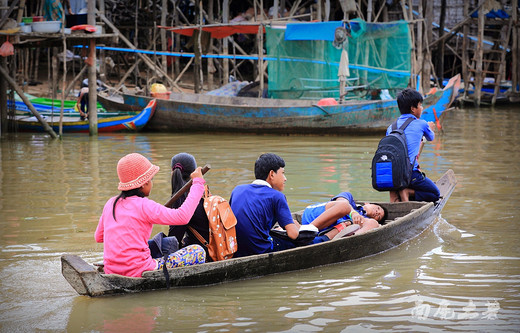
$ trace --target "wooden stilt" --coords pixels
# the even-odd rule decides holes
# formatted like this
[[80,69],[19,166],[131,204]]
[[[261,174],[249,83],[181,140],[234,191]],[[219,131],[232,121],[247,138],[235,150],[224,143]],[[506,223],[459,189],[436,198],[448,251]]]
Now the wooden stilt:
[[0,73],[4,78],[13,88],[17,93],[33,114],[43,126],[44,130],[50,134],[52,138],[58,138],[58,135],[54,131],[42,117],[34,107],[23,91],[9,75],[1,65],[0,67]]
[[[8,88],[7,84],[7,80],[0,80],[0,136],[7,132],[7,115],[8,111],[7,106],[7,92]],[[7,57],[0,57],[0,68],[5,72],[6,72],[5,68],[7,67]]]
[[[88,58],[90,62],[88,65],[88,86],[89,90],[87,107],[88,109],[89,131],[90,136],[97,136],[98,134],[97,100],[97,88],[96,65],[97,60],[96,57],[96,38],[91,38],[89,42],[89,54]],[[95,16],[96,10],[94,1],[88,1],[87,6],[88,10],[88,14],[87,18],[88,24],[95,26],[95,22],[96,18]]]
[[[513,95],[516,95],[516,98],[520,98],[518,95],[520,91],[520,63],[519,65],[520,57],[519,41],[520,35],[520,25],[518,19],[518,12],[515,10],[513,10],[512,21],[513,19],[514,24],[512,28],[512,75],[512,89]],[[512,8],[518,8],[518,0],[512,0]],[[514,96],[511,96],[511,101]]]

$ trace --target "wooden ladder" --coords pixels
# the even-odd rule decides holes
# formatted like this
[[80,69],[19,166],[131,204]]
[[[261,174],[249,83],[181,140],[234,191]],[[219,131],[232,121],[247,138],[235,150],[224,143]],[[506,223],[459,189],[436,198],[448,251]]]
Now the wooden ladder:
[[[484,25],[480,24],[479,29],[479,33],[485,40],[493,42],[493,46],[488,49],[477,43],[476,49],[471,60],[471,64],[468,70],[468,79],[465,85],[464,99],[472,99],[475,104],[480,105],[484,96],[494,105],[500,92],[501,81],[505,78],[506,62],[506,56],[508,49],[509,40],[511,35],[513,21],[511,18],[505,19],[485,18]],[[483,86],[493,86],[493,92],[482,92]],[[474,88],[472,97],[468,96],[470,91],[469,87],[472,83]],[[488,79],[487,83],[484,79]]]

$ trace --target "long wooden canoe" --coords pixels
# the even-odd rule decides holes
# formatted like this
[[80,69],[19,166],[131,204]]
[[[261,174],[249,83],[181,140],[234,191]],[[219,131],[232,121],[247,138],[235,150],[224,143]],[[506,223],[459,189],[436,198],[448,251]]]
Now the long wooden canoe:
[[[456,182],[455,173],[449,170],[436,182],[441,192],[441,198],[437,203],[415,202],[393,203],[379,203],[389,210],[389,218],[385,224],[364,234],[351,236],[317,244],[271,253],[258,255],[171,269],[169,271],[171,287],[202,286],[304,269],[354,260],[379,253],[395,247],[419,235],[437,218],[455,188]],[[147,271],[140,278],[123,276],[115,274],[103,274],[95,267],[76,255],[63,255],[61,259],[63,276],[80,295],[97,296],[126,293],[132,293],[166,288],[166,280],[162,271]],[[301,211],[294,214],[298,220],[301,216]]]
[[[290,134],[343,134],[376,133],[384,132],[390,123],[399,117],[400,113],[395,99],[381,100],[349,100],[337,105],[320,105],[319,101],[301,100],[268,99],[244,97],[233,97],[171,92],[169,99],[158,99],[155,117],[148,124],[147,129],[165,132],[194,131],[211,132],[215,131]],[[424,118],[430,121],[440,118],[443,112],[448,109],[457,96],[460,83],[460,75],[455,75],[444,88],[426,96],[424,102]],[[152,97],[123,94],[125,104],[143,106]]]
[[[123,115],[113,115],[110,117],[98,117],[98,132],[117,132],[122,131],[133,132],[141,130],[149,121],[153,116],[155,111],[156,99],[148,101],[150,102],[143,108],[141,112],[132,114],[127,113]],[[89,120],[81,120],[78,113],[74,115],[70,115],[64,116],[62,122],[63,132],[89,133]],[[44,131],[42,124],[34,116],[26,115],[17,115],[14,119],[20,131],[39,132]],[[59,129],[60,114],[43,117],[53,129],[57,132]]]

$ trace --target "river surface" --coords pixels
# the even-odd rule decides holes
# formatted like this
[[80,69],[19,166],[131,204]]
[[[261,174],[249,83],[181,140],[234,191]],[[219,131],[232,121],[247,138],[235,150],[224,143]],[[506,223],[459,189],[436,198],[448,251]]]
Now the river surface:
[[[520,332],[520,326],[520,127],[520,107],[509,106],[496,108],[458,109],[446,114],[441,131],[433,142],[425,146],[420,164],[430,178],[437,179],[446,169],[454,169],[458,185],[438,220],[420,236],[396,248],[368,258],[347,263],[207,287],[168,290],[101,298],[78,296],[61,275],[60,256],[67,253],[79,255],[91,263],[102,261],[103,246],[95,242],[93,236],[102,207],[108,198],[117,194],[116,164],[121,157],[130,152],[141,152],[160,167],[150,198],[164,204],[169,197],[169,161],[173,154],[185,151],[194,154],[199,165],[211,164],[212,169],[205,177],[212,191],[228,199],[235,185],[252,182],[254,161],[260,153],[275,152],[285,159],[287,180],[285,193],[292,210],[302,209],[310,203],[324,201],[341,191],[351,191],[357,199],[387,201],[387,194],[371,189],[370,162],[381,136],[285,136],[139,133],[135,134],[101,135],[92,139],[87,135],[67,135],[61,140],[53,140],[44,134],[15,134],[2,137],[0,144],[0,332],[64,331],[73,332],[459,332]],[[166,231],[166,227],[155,227],[153,232]]]

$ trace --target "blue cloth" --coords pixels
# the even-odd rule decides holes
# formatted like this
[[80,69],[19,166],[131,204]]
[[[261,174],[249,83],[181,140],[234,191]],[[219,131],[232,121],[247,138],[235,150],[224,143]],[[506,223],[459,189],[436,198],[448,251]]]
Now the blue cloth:
[[238,248],[235,257],[271,252],[273,244],[270,239],[269,230],[274,226],[277,221],[281,228],[294,222],[287,201],[283,193],[265,185],[249,184],[237,186],[232,192],[229,202],[234,213],[237,219],[236,232]]
[[[301,224],[304,225],[309,224],[313,221],[325,211],[325,207],[328,202],[325,202],[307,206],[303,211]],[[349,192],[343,192],[333,197],[330,201],[334,201],[340,197],[345,198],[350,203],[351,207],[361,215],[365,217],[367,216],[362,206],[358,206],[355,201],[352,194]],[[326,230],[330,229],[336,225],[346,221],[350,221],[350,216],[346,215],[337,220],[336,222],[325,228],[320,230],[320,232]]]
[[[421,119],[417,119],[414,115],[410,114],[403,114],[398,118],[397,123],[398,129],[408,118],[412,117],[417,120],[411,122],[406,128],[404,132],[406,137],[408,150],[408,154],[411,162],[415,161],[413,170],[417,170],[419,165],[417,159],[416,161],[416,157],[419,153],[420,145],[423,136],[429,141],[433,141],[435,134],[431,129],[426,121]],[[392,130],[390,125],[387,130],[386,135],[388,135]]]
[[301,23],[287,24],[285,34],[285,40],[322,40],[333,41],[335,34],[335,29],[343,25],[342,21],[331,21],[329,22],[323,22]]

